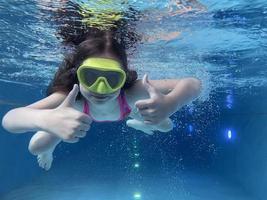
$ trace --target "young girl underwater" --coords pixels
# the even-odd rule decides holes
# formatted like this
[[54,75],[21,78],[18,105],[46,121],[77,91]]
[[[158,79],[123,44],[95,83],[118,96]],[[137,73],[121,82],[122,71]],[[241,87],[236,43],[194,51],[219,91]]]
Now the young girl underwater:
[[90,128],[92,122],[108,122],[124,120],[129,117],[126,122],[127,126],[144,132],[151,135],[154,131],[167,132],[173,129],[173,124],[169,117],[183,106],[199,95],[201,88],[201,84],[199,80],[194,78],[149,80],[146,73],[142,79],[137,79],[137,72],[129,69],[127,59],[125,46],[120,43],[115,39],[114,32],[110,31],[103,31],[99,36],[87,38],[83,41],[69,54],[65,58],[61,66],[60,66],[48,88],[48,96],[36,102],[24,107],[21,107],[10,110],[2,119],[2,126],[8,131],[12,133],[23,133],[31,131],[36,132],[32,137],[29,144],[29,150],[32,154],[37,156],[39,165],[46,170],[50,169],[53,159],[53,152],[55,148],[61,141],[71,143],[75,143],[85,137]]

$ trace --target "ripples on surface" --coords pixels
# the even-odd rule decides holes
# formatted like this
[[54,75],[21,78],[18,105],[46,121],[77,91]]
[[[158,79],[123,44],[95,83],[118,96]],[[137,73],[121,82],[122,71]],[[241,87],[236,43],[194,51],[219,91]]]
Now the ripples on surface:
[[0,36],[1,40],[1,48],[0,55],[1,59],[0,63],[1,67],[0,75],[1,79],[14,80],[14,81],[37,84],[44,84],[51,77],[51,73],[55,70],[55,62],[59,60],[60,54],[56,45],[57,43],[54,36],[54,31],[46,21],[38,10],[34,2],[30,1],[26,3],[23,1],[13,1],[9,3],[6,1],[0,3],[0,12],[1,17],[0,26],[2,27]]
[[[138,44],[137,51],[129,59],[131,64],[138,72],[140,76],[147,72],[151,78],[174,78],[186,76],[196,76],[203,81],[205,90],[204,99],[208,97],[210,90],[217,87],[226,88],[230,85],[234,85],[234,87],[261,86],[266,83],[265,77],[266,73],[265,65],[267,28],[266,22],[267,8],[265,1],[259,1],[248,4],[242,1],[237,2],[225,1],[218,3],[211,1],[202,1],[208,6],[206,10],[193,5],[175,6],[168,2],[122,1],[100,1],[76,1],[80,3],[84,3],[96,9],[112,9],[118,11],[125,12],[131,7],[138,11],[139,15],[135,25],[139,35],[142,35],[142,40]],[[35,84],[46,85],[52,77],[63,57],[64,50],[61,46],[56,34],[58,24],[54,22],[53,13],[62,6],[56,1],[18,1],[10,3],[5,1],[0,3],[0,11],[1,15],[0,26],[3,27],[0,34],[1,42],[0,62],[1,66],[0,77],[2,79]]]

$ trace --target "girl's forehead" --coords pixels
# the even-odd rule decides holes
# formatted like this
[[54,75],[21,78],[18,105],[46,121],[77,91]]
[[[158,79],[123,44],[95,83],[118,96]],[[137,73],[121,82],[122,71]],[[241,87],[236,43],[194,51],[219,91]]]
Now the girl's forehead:
[[92,56],[92,57],[101,58],[112,59],[120,63],[121,63],[121,60],[115,55],[111,53],[104,53],[96,56]]
[[119,63],[120,64],[120,68],[123,69],[125,68],[122,67],[123,65],[122,61],[117,58],[117,57],[109,55],[108,53],[108,55],[104,54],[104,55],[93,56],[87,57],[84,59],[82,61],[79,66],[86,60],[90,58],[98,58],[111,59]]

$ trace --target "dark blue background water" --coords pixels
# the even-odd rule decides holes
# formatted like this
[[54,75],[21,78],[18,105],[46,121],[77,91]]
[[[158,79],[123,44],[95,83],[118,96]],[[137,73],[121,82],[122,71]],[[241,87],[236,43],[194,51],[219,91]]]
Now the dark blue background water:
[[[142,44],[135,58],[130,58],[132,63],[145,66],[138,69],[139,75],[151,70],[152,78],[180,77],[184,75],[198,76],[204,83],[205,94],[203,98],[177,112],[172,118],[176,126],[171,133],[160,133],[150,136],[126,127],[125,122],[116,122],[107,124],[97,123],[93,125],[86,138],[75,144],[62,143],[57,147],[52,168],[47,172],[39,168],[35,157],[30,154],[27,149],[32,133],[16,135],[8,133],[1,127],[0,142],[0,199],[7,199],[120,199],[154,199],[266,199],[267,176],[266,95],[266,20],[267,8],[263,1],[250,4],[241,1],[234,3],[230,1],[220,2],[202,1],[208,7],[208,11],[200,14],[184,15],[166,19],[166,31],[175,24],[183,34],[176,39],[165,43],[161,41],[150,44]],[[13,108],[27,105],[44,97],[47,84],[55,71],[62,54],[53,31],[53,26],[48,26],[45,17],[35,18],[30,11],[43,15],[36,8],[35,2],[31,1],[25,4],[20,1],[13,4],[9,2],[0,3],[2,30],[0,36],[1,40],[0,81],[0,117]],[[165,65],[159,65],[161,60],[169,68],[163,74],[159,73]],[[22,8],[12,6],[23,6],[30,13],[16,12]],[[226,136],[231,129],[232,139]],[[156,28],[151,21],[151,29]],[[152,65],[146,64],[147,59]],[[139,167],[133,167],[138,163]]]

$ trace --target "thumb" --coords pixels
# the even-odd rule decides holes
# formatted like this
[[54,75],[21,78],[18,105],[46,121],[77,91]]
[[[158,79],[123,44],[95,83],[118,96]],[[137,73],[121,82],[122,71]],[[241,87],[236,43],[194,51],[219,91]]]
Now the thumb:
[[157,94],[157,92],[155,88],[151,84],[148,80],[148,76],[146,73],[143,78],[142,82],[145,88],[148,92],[150,97],[151,98],[155,97]]
[[72,107],[74,104],[79,91],[79,88],[77,84],[74,84],[73,88],[69,93],[67,97],[65,99],[61,104],[60,107]]

